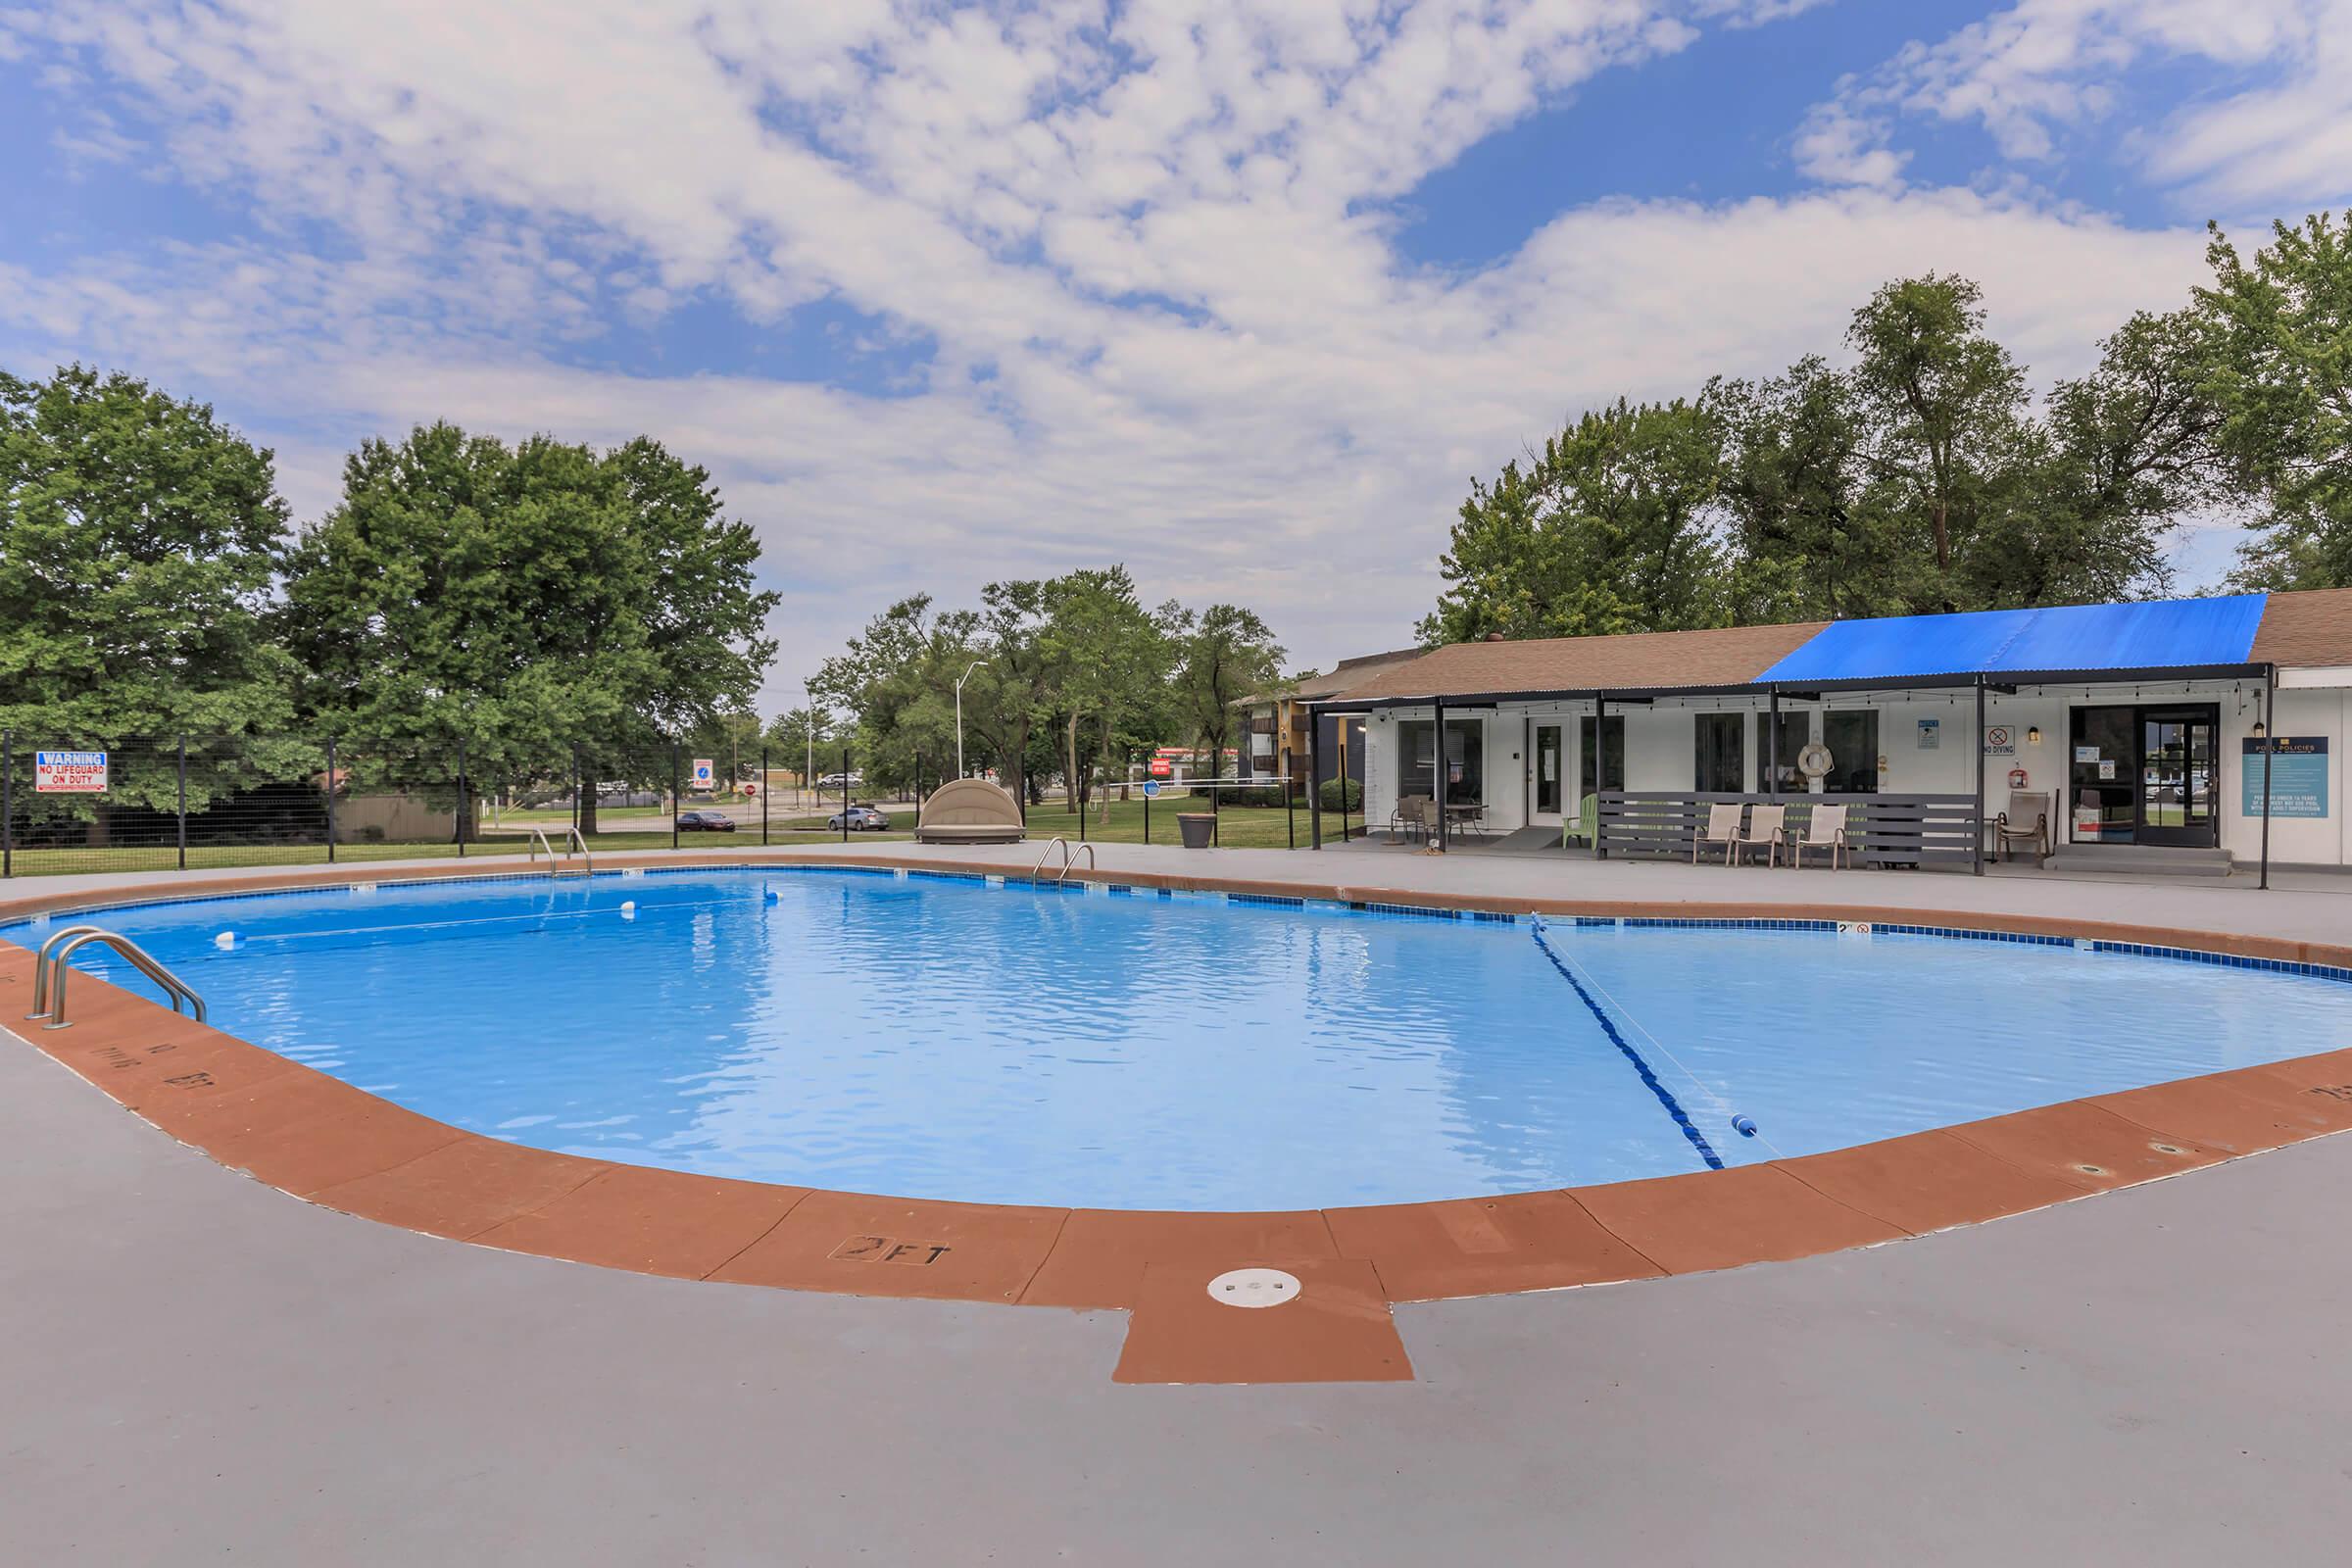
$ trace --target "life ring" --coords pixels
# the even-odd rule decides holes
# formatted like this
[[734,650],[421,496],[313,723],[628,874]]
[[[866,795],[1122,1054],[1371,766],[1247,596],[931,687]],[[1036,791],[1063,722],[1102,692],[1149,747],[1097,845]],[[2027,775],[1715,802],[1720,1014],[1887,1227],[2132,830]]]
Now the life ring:
[[1806,745],[1800,752],[1797,759],[1798,769],[1806,778],[1817,780],[1827,775],[1833,769],[1834,760],[1829,749],[1823,744],[1816,742]]

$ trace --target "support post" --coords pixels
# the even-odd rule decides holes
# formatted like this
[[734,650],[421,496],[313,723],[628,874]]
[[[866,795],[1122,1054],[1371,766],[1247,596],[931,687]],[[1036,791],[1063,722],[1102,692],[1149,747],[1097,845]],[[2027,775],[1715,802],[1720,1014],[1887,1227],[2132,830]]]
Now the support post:
[[[1598,797],[1606,792],[1606,710],[1605,693],[1594,692],[1595,734],[1593,748],[1593,762],[1596,802],[1593,847],[1594,859],[1606,859],[1605,833],[1605,810],[1598,805]],[[1578,806],[1581,814],[1581,800]]]
[[2263,779],[2261,848],[2261,860],[2258,888],[2268,890],[2272,806],[2272,759],[2277,743],[2275,709],[2277,664],[2266,665],[2263,718],[2264,733],[2262,751]]
[[1975,681],[1975,720],[1974,743],[1971,749],[1974,776],[1974,834],[1973,874],[1982,877],[1984,872],[1984,751],[1986,714],[1986,690],[1984,677],[1980,674]]
[[851,755],[850,750],[846,745],[843,752],[842,774],[843,801],[842,825],[842,840],[845,845],[849,842],[851,830]]
[[763,848],[770,844],[769,815],[769,789],[768,749],[763,740],[760,756],[760,772],[759,793],[760,805],[761,839]]
[[336,741],[331,735],[326,743],[325,808],[326,838],[326,860],[331,865],[336,861],[336,839],[335,799],[339,787]]
[[456,838],[459,858],[465,858],[466,853],[466,765],[465,741],[461,738],[457,744],[456,815]]
[[1349,841],[1349,817],[1348,795],[1351,778],[1348,767],[1348,719],[1343,714],[1335,725],[1335,736],[1339,753],[1337,775],[1342,787],[1339,793],[1342,819],[1341,838],[1343,846]]
[[0,877],[13,877],[13,730],[0,731]]
[[678,819],[682,807],[679,744],[673,741],[670,746],[672,843],[673,852],[679,847],[679,832]]
[[[1144,833],[1144,842],[1148,847],[1151,843],[1151,806],[1153,792],[1146,788],[1144,795],[1144,809],[1143,813]],[[1146,785],[1153,782],[1147,769]]]
[[[1311,704],[1308,709],[1308,762],[1310,848],[1319,852],[1323,845],[1319,788],[1321,773],[1320,745],[1320,713]],[[1342,800],[1345,806],[1345,787],[1343,783]]]
[[1769,688],[1770,699],[1767,753],[1769,770],[1767,792],[1771,800],[1777,803],[1780,798],[1782,773],[1780,756],[1781,724],[1780,688],[1776,683]]
[[570,826],[576,831],[582,830],[584,818],[584,804],[582,796],[582,771],[578,747],[575,743],[570,749],[572,792],[571,801]]
[[177,869],[182,871],[186,870],[186,751],[185,738],[183,733],[177,737],[176,781],[177,792],[175,821]]
[[1448,839],[1446,816],[1447,794],[1446,785],[1447,762],[1445,727],[1445,711],[1442,700],[1433,700],[1433,711],[1435,739],[1433,758],[1433,788],[1438,829],[1438,849],[1442,854],[1446,850]]

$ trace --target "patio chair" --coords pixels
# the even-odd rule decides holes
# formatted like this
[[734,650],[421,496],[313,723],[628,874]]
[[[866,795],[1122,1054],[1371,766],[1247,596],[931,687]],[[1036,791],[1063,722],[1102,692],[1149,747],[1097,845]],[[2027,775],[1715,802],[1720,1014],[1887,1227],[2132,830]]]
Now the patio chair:
[[1580,841],[1589,849],[1596,844],[1598,824],[1598,805],[1597,794],[1589,793],[1583,799],[1580,811],[1576,816],[1564,817],[1561,848],[1566,849],[1571,843]]
[[1743,806],[1736,804],[1711,804],[1706,825],[1692,840],[1692,863],[1696,864],[1702,848],[1718,844],[1724,846],[1724,863],[1728,866],[1742,840],[1741,830]]
[[2042,792],[2013,791],[2007,808],[1995,816],[1995,859],[2006,859],[2010,845],[2031,843],[2035,847],[2037,867],[2046,861],[2051,850],[2050,797]]
[[1398,798],[1388,824],[1391,843],[1402,842],[1408,834],[1417,837],[1426,836],[1427,820],[1422,811],[1422,808],[1435,805],[1432,797],[1408,793]]
[[1801,869],[1804,851],[1814,849],[1826,850],[1832,870],[1838,870],[1840,859],[1850,864],[1851,853],[1846,827],[1848,805],[1812,805],[1803,835],[1791,843],[1792,863]]
[[1741,846],[1767,849],[1767,866],[1777,866],[1779,857],[1785,847],[1787,807],[1783,805],[1758,805],[1752,808],[1749,825],[1745,837],[1732,847],[1736,858]]

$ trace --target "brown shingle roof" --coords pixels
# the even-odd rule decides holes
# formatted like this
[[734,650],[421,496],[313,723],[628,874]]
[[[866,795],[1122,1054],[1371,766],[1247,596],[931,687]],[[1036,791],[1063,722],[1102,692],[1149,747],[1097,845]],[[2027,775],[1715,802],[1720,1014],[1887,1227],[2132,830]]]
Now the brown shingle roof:
[[1386,671],[1345,693],[1348,698],[1450,697],[1498,693],[1721,685],[1749,682],[1824,628],[1826,621],[1795,624],[1449,645]]
[[2352,588],[2271,593],[2250,654],[2253,661],[2294,667],[2352,665]]
[[1301,680],[1294,695],[1300,700],[1329,700],[1346,695],[1390,669],[1425,658],[1425,650],[1414,648],[1343,660],[1328,674]]

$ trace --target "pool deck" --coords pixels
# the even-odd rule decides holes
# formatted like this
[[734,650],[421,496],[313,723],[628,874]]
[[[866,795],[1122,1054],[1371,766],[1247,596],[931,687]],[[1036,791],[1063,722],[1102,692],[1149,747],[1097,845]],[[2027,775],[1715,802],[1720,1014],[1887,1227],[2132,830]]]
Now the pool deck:
[[[33,1050],[0,1050],[0,1389],[11,1430],[0,1471],[0,1530],[32,1559],[410,1561],[501,1553],[514,1560],[1190,1560],[1251,1546],[1313,1560],[1555,1560],[1566,1543],[1594,1560],[1734,1554],[1752,1561],[2322,1560],[2352,1520],[2339,1430],[2351,1380],[2337,1352],[2352,1257],[2337,1234],[2352,1139],[2230,1159],[2285,1115],[2338,1116],[2343,1058],[2278,1079],[2075,1119],[2032,1146],[1948,1134],[1906,1185],[1865,1168],[1842,1204],[1801,1181],[1845,1228],[1796,1260],[1703,1273],[1757,1251],[1758,1218],[1730,1189],[1775,1167],[1486,1203],[1412,1205],[1400,1240],[1327,1215],[1330,1257],[1302,1257],[1301,1215],[1222,1244],[1306,1268],[1298,1307],[1238,1314],[1205,1302],[1199,1258],[1102,1235],[1122,1298],[1013,1311],[973,1284],[943,1302],[752,1288],[588,1267],[416,1234],[425,1197],[447,1215],[517,1177],[507,1146],[436,1144],[359,1176],[312,1168],[321,1202],[298,1203],[142,1125]],[[2249,950],[2329,954],[2352,933],[2352,906],[2328,879],[2278,889],[1545,862],[1348,850],[1323,856],[1106,847],[1102,869],[1124,877],[1328,883],[1435,901],[1871,909],[2218,932]],[[1576,1232],[1592,1248],[1645,1233],[1642,1273],[1688,1277],[1390,1307],[1497,1270],[1483,1290],[1568,1282],[1513,1274],[1529,1238]],[[1114,1386],[1197,1372],[1194,1319],[1214,1314],[1302,1342],[1226,1344],[1223,1370],[1296,1377],[1300,1354],[1398,1355],[1399,1367],[1336,1375],[1398,1380],[1200,1390]],[[146,1044],[197,1045],[149,1004],[76,986],[76,1029],[36,1041],[104,1088],[145,1069],[103,1064],[109,1018]],[[2017,1190],[1998,1223],[1840,1251],[1935,1224],[1889,1211],[1955,1159]],[[881,1241],[956,1246],[953,1235],[889,1236],[873,1214],[816,1210],[793,1266],[929,1277],[929,1264],[840,1255],[844,1220]],[[573,1172],[488,1227],[562,1228],[559,1204],[616,1175]],[[1027,868],[1036,854],[868,846],[858,858]],[[366,1150],[382,1123],[299,1146],[264,1137],[258,1159]],[[770,1239],[822,1194],[723,1221]],[[0,905],[93,891],[46,877],[0,888]],[[2114,1182],[2065,1170],[2096,1126]],[[2039,1203],[2198,1163],[2212,1168],[2048,1208]],[[223,879],[141,878],[170,894]],[[342,867],[396,879],[432,867]]]

